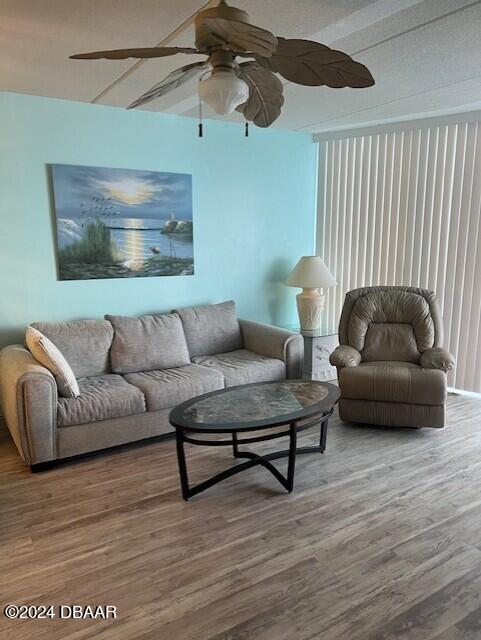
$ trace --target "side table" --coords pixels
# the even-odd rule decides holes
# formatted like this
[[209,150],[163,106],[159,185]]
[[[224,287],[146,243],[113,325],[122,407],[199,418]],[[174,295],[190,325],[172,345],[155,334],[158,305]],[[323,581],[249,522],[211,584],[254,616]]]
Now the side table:
[[331,365],[329,361],[330,355],[339,344],[338,338],[338,334],[327,334],[319,329],[319,332],[310,332],[309,334],[301,332],[299,326],[293,325],[284,325],[283,328],[303,334],[304,344],[304,350],[303,379],[325,382],[337,379],[337,375],[336,368]]
[[304,335],[304,356],[303,379],[315,380],[324,382],[337,379],[337,375],[336,368],[331,365],[329,361],[330,355],[339,344],[337,334],[332,335],[322,335],[310,336]]

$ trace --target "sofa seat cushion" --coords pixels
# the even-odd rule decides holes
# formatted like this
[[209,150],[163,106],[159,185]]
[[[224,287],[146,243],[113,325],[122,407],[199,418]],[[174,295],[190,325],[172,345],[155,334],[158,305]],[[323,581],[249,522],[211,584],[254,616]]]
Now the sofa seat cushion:
[[155,411],[173,407],[182,402],[186,401],[199,395],[224,388],[224,380],[222,374],[218,371],[193,364],[182,367],[127,374],[124,376],[126,381],[140,389],[145,396],[148,411]]
[[414,363],[385,361],[364,363],[356,367],[344,368],[339,372],[339,384],[341,388],[343,398],[363,400],[382,401],[423,405],[440,405],[444,403],[446,398],[446,377],[443,371],[430,369],[424,369]]
[[224,376],[225,387],[258,382],[284,380],[286,377],[286,370],[285,363],[278,359],[263,356],[245,349],[240,349],[231,352],[208,356],[201,356],[193,358],[194,362],[203,366],[220,372]]
[[80,396],[76,398],[58,398],[57,423],[59,427],[83,424],[142,413],[146,411],[145,398],[140,389],[128,383],[121,375],[112,374],[79,379]]

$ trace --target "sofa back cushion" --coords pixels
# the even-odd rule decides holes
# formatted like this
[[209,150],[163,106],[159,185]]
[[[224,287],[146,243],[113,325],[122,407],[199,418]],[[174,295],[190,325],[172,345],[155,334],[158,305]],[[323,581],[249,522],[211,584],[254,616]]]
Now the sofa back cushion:
[[112,325],[114,329],[114,336],[111,351],[111,361],[112,371],[116,373],[130,373],[179,367],[191,364],[185,335],[180,317],[176,314],[163,314],[165,315],[145,316],[140,318],[121,316],[106,315],[105,317]]
[[112,343],[113,333],[112,325],[104,320],[81,320],[76,321],[52,323],[42,322],[32,323],[31,326],[41,332],[60,350],[72,369],[77,379],[83,377],[100,375],[110,372],[110,348]]
[[182,319],[190,355],[192,357],[218,354],[232,351],[243,348],[243,342],[239,323],[237,318],[235,301],[228,301],[223,303],[185,308],[176,311]]

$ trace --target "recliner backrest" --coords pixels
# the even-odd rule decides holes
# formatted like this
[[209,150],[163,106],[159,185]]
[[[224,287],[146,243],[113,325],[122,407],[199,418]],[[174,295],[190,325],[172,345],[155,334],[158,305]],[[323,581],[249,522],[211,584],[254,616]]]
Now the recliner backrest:
[[349,345],[360,351],[363,362],[391,360],[404,361],[417,363],[422,353],[429,348],[442,345],[442,322],[434,293],[426,290],[412,287],[380,286],[357,289],[347,293],[340,321],[339,334],[340,343]]

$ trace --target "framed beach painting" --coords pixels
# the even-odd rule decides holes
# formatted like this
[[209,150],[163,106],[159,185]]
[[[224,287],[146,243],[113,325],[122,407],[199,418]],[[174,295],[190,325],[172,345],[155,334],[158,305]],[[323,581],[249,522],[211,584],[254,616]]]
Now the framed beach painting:
[[193,232],[192,176],[184,174],[55,164],[51,165],[57,238],[58,280],[73,280],[165,276],[185,276],[194,274]]

